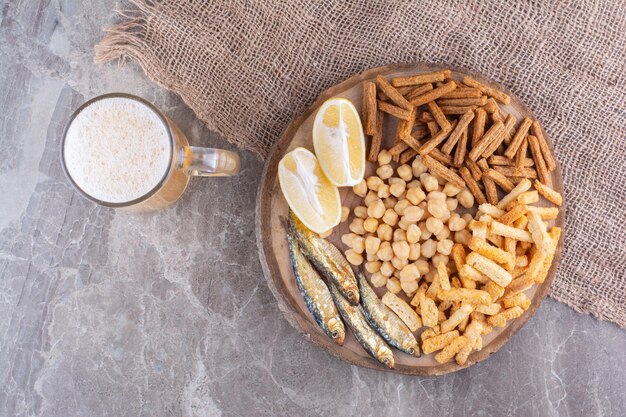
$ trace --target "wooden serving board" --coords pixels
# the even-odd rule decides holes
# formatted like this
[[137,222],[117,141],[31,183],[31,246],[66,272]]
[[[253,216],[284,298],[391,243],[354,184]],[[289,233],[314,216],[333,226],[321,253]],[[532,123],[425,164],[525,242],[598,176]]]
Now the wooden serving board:
[[[256,213],[256,235],[259,254],[265,278],[287,320],[310,340],[342,359],[356,365],[381,370],[390,370],[370,357],[358,343],[352,333],[348,330],[344,346],[339,346],[330,340],[320,329],[307,309],[297,287],[290,263],[288,252],[285,225],[288,207],[280,189],[277,176],[278,163],[285,154],[297,147],[303,147],[313,151],[312,138],[312,126],[317,109],[329,98],[342,97],[351,100],[357,109],[361,109],[362,81],[373,79],[380,74],[389,78],[399,76],[430,72],[449,67],[423,63],[395,64],[368,70],[324,91],[310,108],[302,115],[292,121],[273,148],[265,166],[257,198]],[[553,264],[545,281],[541,286],[535,286],[525,293],[532,299],[532,304],[522,317],[512,321],[505,327],[496,329],[484,338],[483,349],[470,355],[465,365],[459,366],[453,361],[443,365],[436,362],[432,354],[415,358],[394,349],[395,367],[392,371],[414,375],[441,375],[468,367],[483,360],[496,351],[518,331],[534,314],[548,291],[560,259],[563,235],[559,243]],[[531,111],[515,96],[505,88],[479,74],[452,68],[452,79],[459,80],[465,75],[469,75],[488,85],[495,87],[511,95],[512,103],[501,107],[505,113],[512,113],[519,121],[525,116],[535,117]],[[345,247],[340,239],[341,235],[349,232],[348,225],[352,218],[352,213],[349,220],[339,225],[328,239],[343,251]],[[340,190],[342,204],[352,208],[360,202],[350,189],[343,186]],[[391,117],[387,116],[383,148],[389,148],[395,132],[395,123],[387,122]],[[560,166],[552,174],[552,186],[562,194],[563,188]],[[553,223],[562,228],[564,224],[565,210],[562,206],[558,219]],[[366,176],[374,174],[377,164],[367,163]],[[549,206],[547,202],[542,199],[538,205]],[[376,289],[380,296],[387,290]]]

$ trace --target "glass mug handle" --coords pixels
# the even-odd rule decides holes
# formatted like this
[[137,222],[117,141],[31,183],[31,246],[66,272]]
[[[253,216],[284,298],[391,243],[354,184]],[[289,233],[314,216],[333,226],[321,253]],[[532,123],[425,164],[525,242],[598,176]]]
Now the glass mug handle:
[[232,176],[237,175],[240,171],[240,160],[239,155],[233,152],[221,149],[190,146],[183,146],[180,153],[181,157],[179,163],[179,168],[189,176]]

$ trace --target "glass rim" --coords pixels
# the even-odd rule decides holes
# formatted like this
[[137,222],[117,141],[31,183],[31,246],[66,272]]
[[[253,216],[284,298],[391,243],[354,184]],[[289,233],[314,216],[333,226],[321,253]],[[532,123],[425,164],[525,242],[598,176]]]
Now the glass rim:
[[[76,109],[72,114],[66,123],[63,130],[60,147],[60,156],[62,168],[66,177],[75,189],[84,197],[102,206],[114,208],[128,207],[143,202],[157,193],[171,175],[175,144],[172,131],[166,118],[153,104],[142,98],[128,93],[115,92],[101,95],[91,98]],[[94,197],[81,188],[73,179],[66,165],[65,156],[65,147],[66,139],[69,128],[77,116],[88,107],[95,102],[111,98],[123,98],[133,100],[144,105],[153,111],[161,121],[166,129],[170,145],[169,150],[169,162],[166,170],[162,177],[154,187],[150,191],[135,199],[123,202],[111,202],[99,199]]]

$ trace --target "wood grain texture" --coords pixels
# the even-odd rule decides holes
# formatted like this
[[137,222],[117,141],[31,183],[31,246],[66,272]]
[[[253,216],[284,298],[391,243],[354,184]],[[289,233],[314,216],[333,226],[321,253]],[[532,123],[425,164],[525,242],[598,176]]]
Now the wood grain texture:
[[[312,150],[311,130],[316,111],[325,100],[334,97],[343,97],[351,100],[358,109],[361,105],[361,81],[374,79],[378,74],[388,78],[430,72],[445,68],[438,65],[423,63],[407,63],[390,65],[368,70],[324,91],[305,113],[293,120],[273,147],[265,166],[257,197],[256,214],[256,233],[258,250],[265,278],[286,319],[307,338],[337,357],[356,365],[379,370],[389,370],[372,359],[358,344],[350,332],[343,347],[335,344],[320,330],[307,310],[298,291],[288,258],[285,230],[283,224],[288,208],[280,190],[277,177],[278,162],[288,152],[296,147],[301,146]],[[413,375],[440,375],[463,369],[487,358],[505,343],[534,315],[547,292],[560,260],[563,240],[562,235],[548,278],[541,286],[536,286],[527,292],[533,303],[523,316],[509,323],[506,327],[498,329],[485,337],[482,351],[471,353],[465,365],[460,366],[453,362],[439,365],[431,354],[415,358],[394,350],[397,367],[390,371]],[[514,114],[519,121],[525,116],[535,118],[532,112],[513,94],[505,88],[479,74],[467,70],[453,69],[453,79],[459,80],[467,74],[487,85],[500,89],[513,97],[511,104],[502,107],[505,112]],[[341,249],[345,248],[340,241],[340,236],[347,231],[347,221],[337,227],[329,239]],[[551,174],[552,185],[559,192],[564,192],[559,164]],[[357,202],[350,189],[341,187],[342,204],[353,207]],[[385,125],[384,146],[390,147],[396,122]],[[563,228],[566,208],[562,207],[559,216],[553,224]],[[368,163],[366,175],[373,173],[376,165]],[[539,205],[549,205],[543,199]],[[551,147],[550,139],[546,136],[547,140]]]

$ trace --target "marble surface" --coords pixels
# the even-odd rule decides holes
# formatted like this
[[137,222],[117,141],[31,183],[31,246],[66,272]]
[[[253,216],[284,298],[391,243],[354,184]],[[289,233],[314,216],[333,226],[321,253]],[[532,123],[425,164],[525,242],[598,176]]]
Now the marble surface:
[[155,103],[186,132],[193,144],[231,148],[223,139],[207,130],[179,98],[150,83],[136,66],[93,65],[93,46],[102,35],[100,28],[114,19],[112,0],[2,0],[0,31],[0,355],[0,416],[226,416],[249,415],[306,416],[324,415],[469,416],[626,416],[626,332],[614,325],[579,314],[548,298],[528,325],[489,360],[456,374],[435,378],[408,377],[356,368],[340,361],[305,340],[282,317],[263,279],[254,238],[254,202],[263,163],[247,152],[242,154],[243,170],[239,177],[227,179],[193,179],[187,194],[173,207],[153,214],[131,214],[99,207],[77,196],[65,179],[59,165],[59,136],[66,118],[86,99],[105,92],[122,91],[137,94]]

